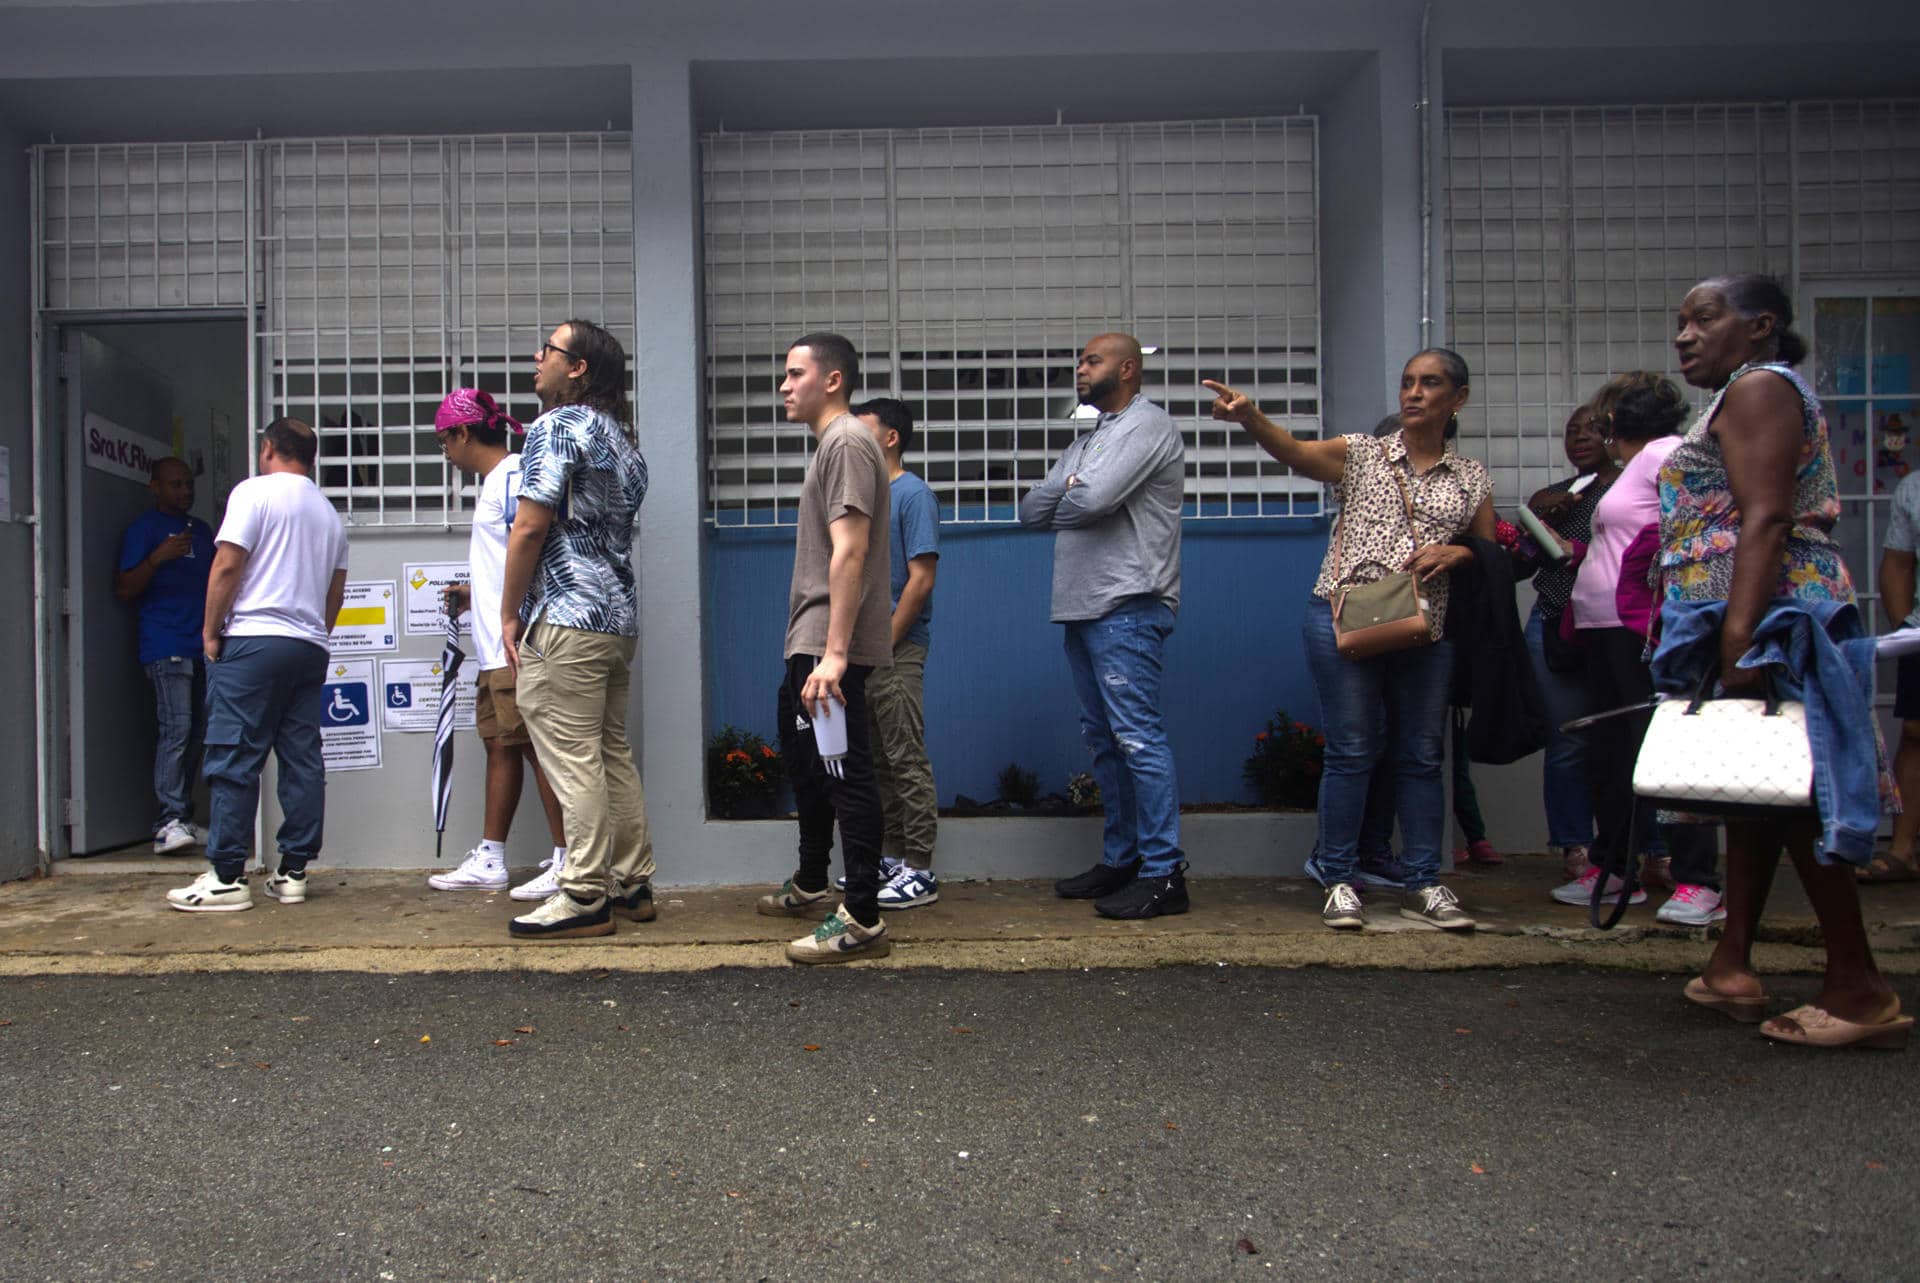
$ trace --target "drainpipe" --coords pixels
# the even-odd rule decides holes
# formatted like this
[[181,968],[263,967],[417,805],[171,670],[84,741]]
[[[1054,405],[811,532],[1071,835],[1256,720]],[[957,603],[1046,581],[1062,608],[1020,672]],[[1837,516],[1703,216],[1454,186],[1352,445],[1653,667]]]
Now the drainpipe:
[[1419,93],[1416,110],[1419,126],[1419,175],[1421,210],[1421,348],[1431,345],[1433,182],[1431,158],[1430,89],[1429,59],[1432,0],[1425,0],[1419,30]]
[[32,524],[35,744],[37,787],[37,874],[47,875],[56,846],[57,828],[65,819],[56,813],[61,804],[61,790],[56,789],[55,746],[50,735],[52,681],[50,635],[53,588],[47,575],[48,539],[45,524],[49,495],[44,403],[48,392],[44,375],[47,357],[43,327],[40,154],[30,148],[28,237],[30,244],[30,356],[32,511],[27,520]]

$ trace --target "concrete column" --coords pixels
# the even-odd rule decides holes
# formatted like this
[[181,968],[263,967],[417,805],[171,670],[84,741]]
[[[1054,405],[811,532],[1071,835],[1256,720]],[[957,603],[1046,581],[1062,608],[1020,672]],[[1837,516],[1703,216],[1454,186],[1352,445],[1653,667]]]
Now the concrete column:
[[705,542],[702,526],[701,234],[698,138],[693,114],[690,66],[684,59],[640,61],[633,66],[633,231],[636,291],[634,359],[638,392],[636,408],[640,441],[650,470],[650,489],[642,508],[634,547],[639,609],[638,673],[629,723],[647,798],[649,819],[664,882],[708,880],[687,863],[705,825],[702,750],[705,736]]
[[[1403,363],[1420,345],[1420,279],[1421,253],[1418,13],[1404,27],[1381,32],[1380,48],[1329,101],[1321,117],[1321,256],[1323,279],[1323,369],[1328,433],[1364,432],[1395,406],[1394,392]],[[1444,275],[1436,256],[1435,274]]]

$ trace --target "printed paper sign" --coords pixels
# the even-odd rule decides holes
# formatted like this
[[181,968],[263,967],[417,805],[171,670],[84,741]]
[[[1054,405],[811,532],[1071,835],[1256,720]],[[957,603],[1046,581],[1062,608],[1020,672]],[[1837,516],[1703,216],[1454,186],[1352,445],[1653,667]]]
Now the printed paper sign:
[[[440,660],[384,660],[381,665],[381,702],[383,729],[388,732],[434,732],[439,712],[443,672]],[[454,726],[458,729],[473,729],[477,720],[475,707],[477,667],[469,657],[455,678]]]
[[[446,626],[442,595],[445,588],[452,583],[466,583],[471,578],[467,562],[409,564],[403,567],[404,575],[407,635],[445,637]],[[470,611],[461,616],[463,629],[469,621]]]
[[123,427],[89,410],[83,417],[82,446],[86,466],[144,484],[149,482],[153,464],[174,454],[172,448],[166,443]]
[[377,581],[350,581],[346,583],[342,608],[329,642],[330,654],[340,656],[393,652],[398,649],[395,602],[396,586],[393,580]]
[[330,660],[321,698],[322,702],[320,721],[325,764],[328,772],[379,768],[381,764],[381,744],[373,707],[373,660]]

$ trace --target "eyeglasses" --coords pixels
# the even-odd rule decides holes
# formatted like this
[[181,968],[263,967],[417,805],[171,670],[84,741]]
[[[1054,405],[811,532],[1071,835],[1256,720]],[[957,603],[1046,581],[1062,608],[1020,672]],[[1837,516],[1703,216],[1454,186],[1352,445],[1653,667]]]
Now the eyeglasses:
[[537,361],[544,361],[548,352],[557,352],[565,356],[570,360],[580,360],[584,359],[577,354],[569,350],[547,342],[542,344],[537,357]]

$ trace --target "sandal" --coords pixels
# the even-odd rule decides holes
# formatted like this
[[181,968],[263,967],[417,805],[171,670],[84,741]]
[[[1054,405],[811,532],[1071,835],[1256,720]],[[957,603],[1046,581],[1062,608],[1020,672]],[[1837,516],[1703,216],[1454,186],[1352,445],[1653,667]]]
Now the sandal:
[[1760,1033],[1775,1040],[1801,1045],[1833,1048],[1853,1046],[1894,1050],[1902,1049],[1907,1045],[1914,1023],[1913,1016],[1897,1015],[1884,1022],[1864,1024],[1843,1020],[1816,1006],[1804,1005],[1762,1024]]
[[1702,977],[1695,977],[1684,986],[1683,994],[1688,1001],[1723,1014],[1739,1023],[1756,1024],[1766,1019],[1766,1009],[1770,1001],[1769,995],[1726,995],[1712,989]]
[[1882,884],[1908,882],[1920,875],[1913,864],[1887,855],[1876,855],[1865,865],[1855,869],[1856,880],[1863,884]]

